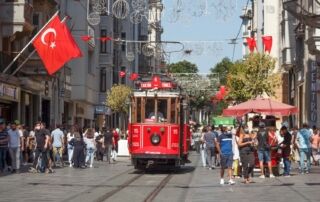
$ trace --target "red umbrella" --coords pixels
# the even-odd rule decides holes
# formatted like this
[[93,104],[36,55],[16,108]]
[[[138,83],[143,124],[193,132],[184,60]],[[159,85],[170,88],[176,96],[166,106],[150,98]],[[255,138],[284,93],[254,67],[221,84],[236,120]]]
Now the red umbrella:
[[223,115],[228,116],[242,116],[248,113],[259,113],[271,115],[276,115],[287,116],[291,114],[297,113],[298,111],[297,107],[274,101],[269,98],[256,98],[232,107],[228,108],[223,111]]

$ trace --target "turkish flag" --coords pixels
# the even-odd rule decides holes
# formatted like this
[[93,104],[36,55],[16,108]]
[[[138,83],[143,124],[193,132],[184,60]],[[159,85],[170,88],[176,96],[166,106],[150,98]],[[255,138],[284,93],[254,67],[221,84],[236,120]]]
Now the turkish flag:
[[246,39],[250,52],[252,53],[256,47],[256,42],[254,38],[248,37]]
[[85,36],[81,36],[81,38],[82,40],[87,42],[88,41],[92,39],[94,37],[87,35],[83,35]]
[[272,36],[264,36],[262,37],[263,41],[265,50],[265,52],[269,52],[270,53],[271,52],[272,44]]
[[43,62],[45,67],[50,75],[54,74],[57,71],[62,67],[65,63],[74,58],[81,57],[82,55],[81,51],[74,40],[68,28],[65,24],[60,21],[59,16],[55,16],[52,20],[38,35],[33,42],[33,44]]
[[103,42],[109,41],[113,39],[110,37],[102,37],[99,39]]
[[138,74],[136,73],[132,73],[130,77],[130,80],[134,81],[138,78]]
[[222,96],[223,94],[223,97],[226,93],[226,87],[224,86],[220,86],[220,92]]
[[126,75],[125,71],[120,71],[119,74],[120,77],[123,78],[126,76]]

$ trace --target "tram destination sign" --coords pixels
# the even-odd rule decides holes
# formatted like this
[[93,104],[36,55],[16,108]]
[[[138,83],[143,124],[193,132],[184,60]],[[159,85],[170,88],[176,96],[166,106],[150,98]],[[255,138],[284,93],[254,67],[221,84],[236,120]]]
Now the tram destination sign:
[[163,89],[171,89],[173,86],[171,82],[160,82],[156,85],[152,82],[143,82],[140,84],[140,88],[143,89],[150,89],[154,88]]

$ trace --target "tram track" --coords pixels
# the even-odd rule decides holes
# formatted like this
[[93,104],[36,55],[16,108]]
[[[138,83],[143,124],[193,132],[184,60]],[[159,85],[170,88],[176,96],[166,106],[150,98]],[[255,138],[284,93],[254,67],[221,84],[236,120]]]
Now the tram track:
[[[126,188],[130,187],[131,184],[136,181],[143,176],[146,176],[146,173],[142,173],[129,179],[120,185],[117,186],[117,188],[108,192],[94,200],[94,202],[101,202],[106,201],[113,196],[119,193]],[[173,176],[173,174],[167,174],[165,178],[162,179],[148,195],[143,199],[140,201],[148,202],[152,202],[161,191],[167,184],[171,179]]]
[[145,199],[144,202],[152,202],[161,191],[167,184],[171,179],[173,176],[172,174],[168,174],[158,185]]
[[108,199],[114,195],[130,185],[132,183],[144,175],[145,174],[140,174],[138,175],[133,177],[128,180],[122,184],[118,186],[119,187],[111,191],[106,193],[95,200],[93,201],[96,202],[102,202]]
[[[134,171],[136,169],[131,168],[126,170],[125,171],[113,176],[109,178],[108,178],[98,185],[94,187],[92,187],[82,192],[82,194],[85,194],[90,192],[94,190],[95,188],[96,190],[96,187],[104,184],[109,181],[116,179],[124,175],[125,174],[129,173]],[[72,200],[78,197],[79,197],[78,193],[77,195],[75,195],[64,200],[63,201],[63,202],[67,202]]]

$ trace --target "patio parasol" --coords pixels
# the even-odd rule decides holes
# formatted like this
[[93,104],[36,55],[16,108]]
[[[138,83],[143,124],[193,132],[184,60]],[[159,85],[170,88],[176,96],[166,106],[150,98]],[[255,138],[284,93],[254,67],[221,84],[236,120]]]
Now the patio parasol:
[[289,115],[297,113],[298,111],[297,107],[286,104],[272,100],[269,98],[257,98],[239,104],[230,108],[223,110],[223,115],[226,116],[242,116],[248,113],[258,113],[270,115],[274,115],[289,116]]

